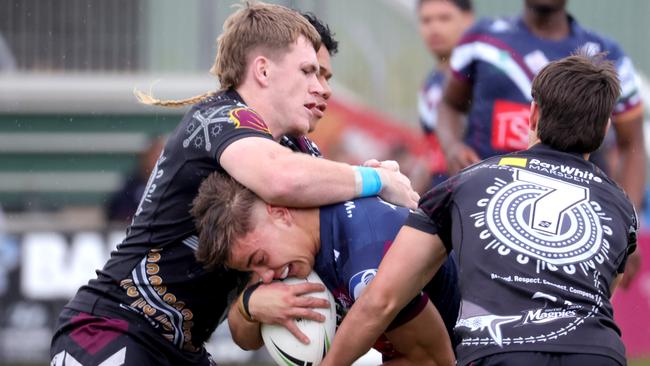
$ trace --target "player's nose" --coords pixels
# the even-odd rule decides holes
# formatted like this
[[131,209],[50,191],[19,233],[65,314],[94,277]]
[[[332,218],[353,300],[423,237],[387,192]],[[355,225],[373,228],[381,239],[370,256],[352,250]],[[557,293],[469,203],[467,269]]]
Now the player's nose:
[[268,268],[258,268],[254,270],[262,280],[263,283],[267,284],[272,282],[275,276],[275,272],[272,270]]
[[321,83],[318,79],[317,75],[313,75],[313,76],[310,80],[310,85],[309,90],[311,94],[315,94],[322,95],[325,93],[325,89]]

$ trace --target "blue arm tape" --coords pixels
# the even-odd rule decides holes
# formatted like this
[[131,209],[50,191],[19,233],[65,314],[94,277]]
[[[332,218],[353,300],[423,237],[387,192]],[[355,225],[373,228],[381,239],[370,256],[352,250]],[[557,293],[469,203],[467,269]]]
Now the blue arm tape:
[[360,196],[361,197],[375,196],[380,192],[382,187],[382,183],[380,177],[378,173],[374,168],[366,167],[356,167],[361,175],[362,181],[362,190]]

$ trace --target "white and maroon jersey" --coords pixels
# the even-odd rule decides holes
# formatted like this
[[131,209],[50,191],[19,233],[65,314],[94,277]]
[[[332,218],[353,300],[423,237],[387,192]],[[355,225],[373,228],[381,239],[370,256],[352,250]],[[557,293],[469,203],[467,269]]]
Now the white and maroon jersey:
[[569,15],[570,35],[562,40],[548,40],[540,38],[531,33],[520,17],[514,18],[484,19],[479,21],[467,31],[452,54],[450,63],[454,77],[472,84],[472,103],[468,116],[467,131],[463,141],[474,149],[482,159],[492,156],[528,148],[528,122],[530,111],[532,79],[548,63],[568,56],[580,49],[587,49],[590,53],[607,52],[606,58],[614,62],[621,82],[622,94],[615,107],[614,115],[625,112],[639,105],[640,98],[635,71],[631,61],[615,42],[583,28]]

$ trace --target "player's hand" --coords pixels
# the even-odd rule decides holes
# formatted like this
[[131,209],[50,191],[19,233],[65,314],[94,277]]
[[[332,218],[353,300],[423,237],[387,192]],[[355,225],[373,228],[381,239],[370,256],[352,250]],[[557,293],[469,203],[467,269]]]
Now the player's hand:
[[400,171],[400,167],[398,162],[393,160],[389,160],[379,161],[376,159],[371,159],[364,162],[363,166],[367,167],[380,168],[384,168],[393,171],[398,172]]
[[325,287],[321,284],[313,283],[304,283],[289,285],[279,282],[273,282],[273,283],[260,285],[252,294],[249,300],[249,310],[254,319],[263,323],[281,325],[288,329],[291,333],[303,343],[308,344],[310,339],[298,329],[295,319],[299,318],[312,320],[320,322],[326,321],[323,315],[312,310],[312,308],[329,308],[329,301],[324,299],[307,296],[300,296],[310,293],[325,291]]
[[625,267],[625,271],[620,283],[621,287],[626,290],[629,288],[639,272],[641,265],[642,260],[641,255],[638,250],[634,252],[628,257]]
[[447,151],[444,151],[447,165],[448,172],[449,176],[453,176],[466,167],[479,162],[480,159],[477,153],[470,147],[461,142],[458,142],[450,147]]
[[391,162],[395,164],[389,164],[385,167],[376,168],[381,178],[382,186],[379,196],[386,201],[397,205],[407,207],[413,209],[417,208],[420,197],[418,193],[414,191],[411,185],[410,179],[399,171],[399,166],[396,162],[388,161],[381,164]]

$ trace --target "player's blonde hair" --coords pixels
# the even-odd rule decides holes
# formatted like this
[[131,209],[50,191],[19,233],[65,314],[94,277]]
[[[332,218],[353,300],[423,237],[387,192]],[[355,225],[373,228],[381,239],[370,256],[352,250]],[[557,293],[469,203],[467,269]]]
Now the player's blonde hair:
[[[316,51],[320,47],[321,39],[315,28],[298,12],[283,6],[258,2],[247,1],[234,13],[227,18],[223,26],[223,33],[217,38],[218,50],[214,63],[209,72],[218,77],[222,89],[236,88],[243,82],[248,65],[251,51],[258,50],[271,59],[277,59],[285,54],[293,43],[302,35],[312,44]],[[151,93],[147,94],[135,89],[134,93],[139,102],[144,104],[171,107],[178,107],[197,103],[217,93],[209,92],[182,100],[160,100],[153,97]]]

